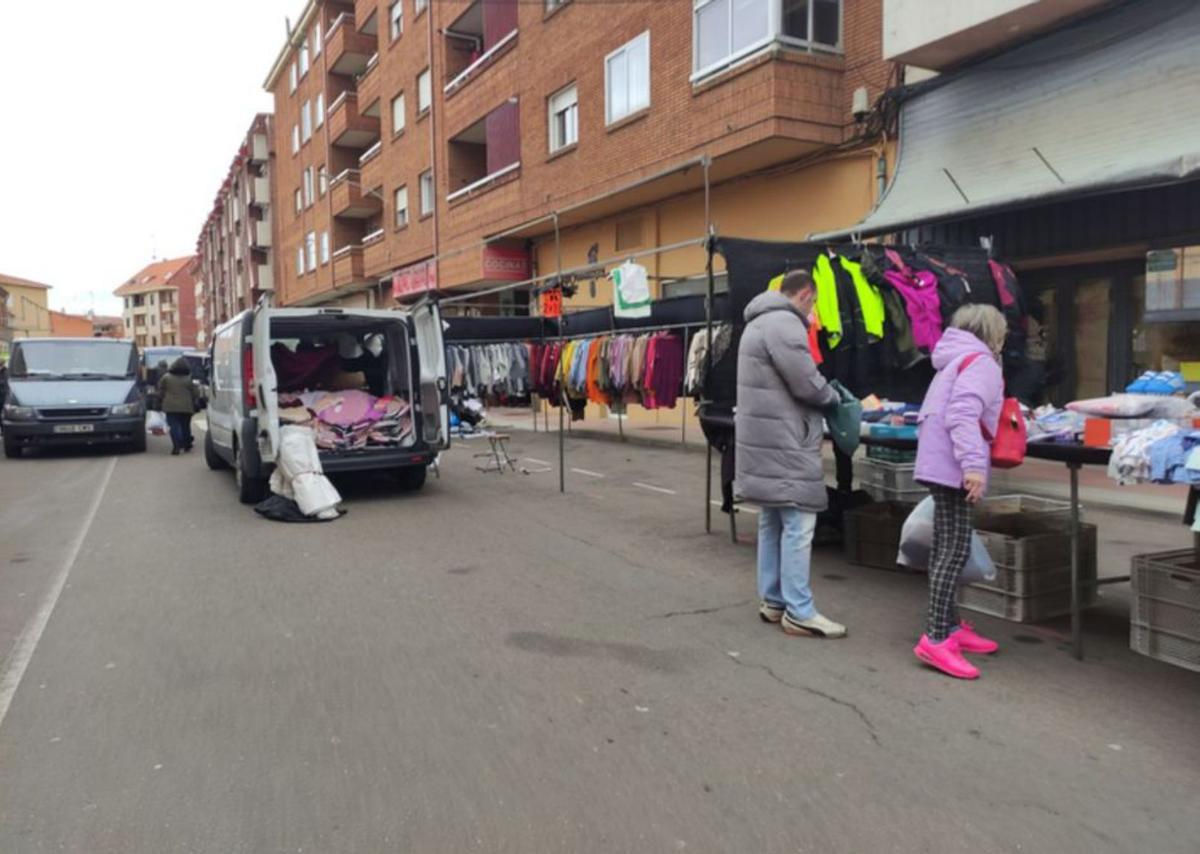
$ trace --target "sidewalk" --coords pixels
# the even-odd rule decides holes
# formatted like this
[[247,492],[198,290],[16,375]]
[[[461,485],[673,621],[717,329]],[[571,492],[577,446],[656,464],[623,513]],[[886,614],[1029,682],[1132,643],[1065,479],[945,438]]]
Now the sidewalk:
[[[1110,479],[1103,467],[1084,467],[1080,474],[1080,496],[1082,505],[1182,518],[1188,491],[1186,487],[1149,485],[1121,486]],[[607,419],[591,418],[571,425],[569,418],[564,421],[570,438],[630,443],[643,446],[703,451],[705,446],[704,436],[692,418],[687,425],[638,427],[612,417]],[[1029,460],[1018,469],[994,474],[994,490],[1009,494],[1028,494],[1065,500],[1069,499],[1069,482],[1067,468],[1062,464],[1038,460]],[[532,431],[557,435],[558,427],[557,409],[550,411],[548,428],[540,412],[536,420],[530,410],[494,408],[488,411],[492,426],[499,429]],[[831,477],[833,473],[833,455],[827,450],[826,468]]]

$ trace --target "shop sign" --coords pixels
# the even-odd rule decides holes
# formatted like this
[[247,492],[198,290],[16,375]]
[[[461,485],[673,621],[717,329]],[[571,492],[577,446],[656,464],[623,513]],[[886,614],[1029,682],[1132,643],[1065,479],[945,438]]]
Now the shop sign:
[[482,257],[482,277],[484,281],[522,282],[532,277],[532,264],[530,254],[522,249],[489,245],[484,247]]
[[562,291],[559,287],[543,292],[541,296],[541,316],[549,318],[558,318],[562,316]]
[[395,273],[392,280],[393,298],[398,300],[437,289],[436,263],[432,261],[425,261],[400,270]]

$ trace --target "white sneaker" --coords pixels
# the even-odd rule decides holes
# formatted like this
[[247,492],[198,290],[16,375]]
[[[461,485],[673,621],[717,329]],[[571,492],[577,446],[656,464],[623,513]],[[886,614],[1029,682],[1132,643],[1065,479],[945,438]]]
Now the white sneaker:
[[760,619],[768,623],[778,624],[784,616],[785,611],[784,607],[775,605],[762,600],[759,610]]
[[847,633],[846,627],[823,616],[818,613],[811,618],[803,621],[797,621],[788,614],[784,614],[781,621],[781,627],[786,634],[793,636],[814,636],[832,639],[845,637]]

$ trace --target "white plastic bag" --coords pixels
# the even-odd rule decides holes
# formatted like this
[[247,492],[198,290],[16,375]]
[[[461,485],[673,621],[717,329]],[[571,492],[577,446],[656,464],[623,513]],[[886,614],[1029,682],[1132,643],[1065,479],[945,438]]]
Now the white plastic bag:
[[[928,571],[932,548],[934,515],[934,501],[931,495],[920,502],[907,519],[902,529],[901,543],[897,561],[901,566]],[[987,583],[994,581],[997,574],[994,562],[978,533],[973,531],[971,538],[971,553],[961,577],[964,583],[982,582]]]
[[164,413],[160,411],[151,410],[147,412],[146,421],[146,429],[147,433],[158,436],[165,435],[168,430],[168,425],[166,417]]

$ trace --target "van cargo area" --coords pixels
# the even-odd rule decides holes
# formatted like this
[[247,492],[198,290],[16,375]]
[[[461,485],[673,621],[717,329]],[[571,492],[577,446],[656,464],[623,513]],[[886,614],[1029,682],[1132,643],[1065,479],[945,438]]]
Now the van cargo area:
[[357,457],[368,463],[383,453],[411,447],[418,441],[413,416],[414,369],[412,347],[408,326],[402,318],[384,319],[344,314],[331,324],[330,318],[272,317],[270,323],[270,356],[275,375],[276,405],[263,408],[276,412],[280,425],[305,425],[313,428],[323,461],[347,461]]

